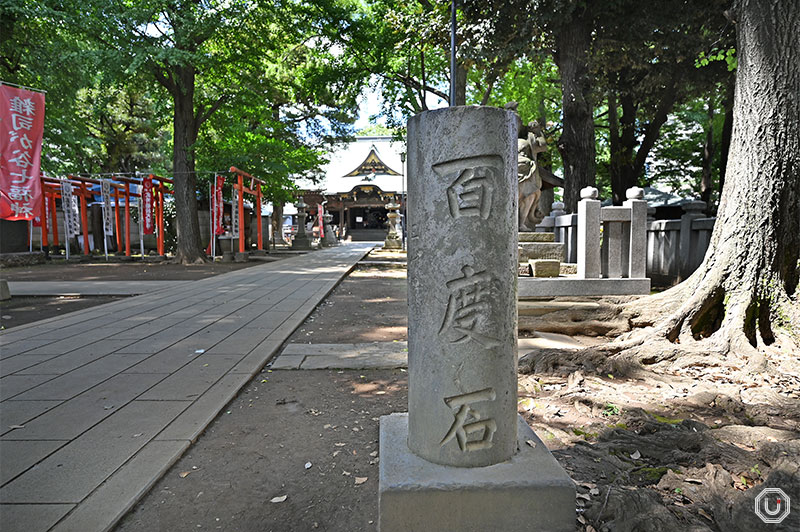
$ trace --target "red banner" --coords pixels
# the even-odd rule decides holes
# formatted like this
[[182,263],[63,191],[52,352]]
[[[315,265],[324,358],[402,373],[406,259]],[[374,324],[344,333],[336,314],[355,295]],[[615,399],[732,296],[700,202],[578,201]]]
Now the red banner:
[[143,234],[154,234],[153,205],[154,201],[153,188],[153,183],[152,178],[148,176],[143,178],[141,191],[142,211],[140,214],[140,218],[143,224]]
[[322,205],[318,203],[318,219],[319,235],[320,239],[324,238],[323,223],[323,218],[324,210]]
[[214,219],[213,223],[215,235],[222,235],[224,232],[223,221],[224,209],[223,192],[224,176],[216,176],[214,190],[213,207]]
[[45,111],[45,94],[0,84],[0,218],[11,220],[30,220],[41,214],[42,190],[40,176],[40,160]]

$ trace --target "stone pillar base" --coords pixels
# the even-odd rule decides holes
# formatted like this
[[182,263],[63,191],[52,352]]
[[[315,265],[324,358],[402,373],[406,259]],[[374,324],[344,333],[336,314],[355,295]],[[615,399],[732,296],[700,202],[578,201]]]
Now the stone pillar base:
[[249,258],[249,253],[247,252],[236,252],[235,255],[235,262],[239,263],[248,262]]
[[300,235],[299,237],[296,235],[292,243],[291,249],[296,250],[311,250],[312,248],[311,242],[309,238],[305,235]]
[[9,289],[8,284],[6,280],[0,280],[0,301],[3,301],[11,299],[11,295]]
[[402,241],[399,237],[395,235],[394,239],[390,236],[385,239],[384,245],[384,249],[402,249]]
[[574,483],[523,419],[518,419],[518,451],[509,461],[485,467],[466,468],[437,465],[420,458],[408,449],[408,414],[396,413],[380,418],[379,513],[379,532],[435,532],[538,531],[545,532],[574,531],[576,526],[576,492]]

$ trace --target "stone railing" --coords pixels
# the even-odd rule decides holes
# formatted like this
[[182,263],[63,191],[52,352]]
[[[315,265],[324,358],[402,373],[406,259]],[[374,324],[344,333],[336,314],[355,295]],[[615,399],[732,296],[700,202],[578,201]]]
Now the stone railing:
[[680,219],[666,220],[648,220],[647,245],[647,275],[658,285],[670,285],[687,278],[702,262],[708,247],[716,218],[704,217],[702,213],[706,210],[706,203],[701,201],[693,201],[682,205],[684,212]]
[[[655,285],[666,286],[678,282],[688,277],[701,263],[707,250],[716,218],[703,217],[706,206],[705,202],[693,201],[682,205],[684,213],[680,219],[664,220],[654,220],[648,217],[656,209],[648,208],[646,256],[646,277],[653,279]],[[566,243],[566,263],[578,263],[578,215],[564,213],[564,203],[554,202],[550,214],[535,229],[539,232],[555,232],[555,242]],[[608,265],[607,255],[603,248],[601,252],[601,271],[606,273]]]

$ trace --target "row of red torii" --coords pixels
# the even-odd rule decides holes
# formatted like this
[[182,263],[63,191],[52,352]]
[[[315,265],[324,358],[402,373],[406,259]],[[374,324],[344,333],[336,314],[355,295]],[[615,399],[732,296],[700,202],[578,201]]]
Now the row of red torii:
[[[113,207],[117,249],[123,249],[122,223],[120,209],[120,200],[124,199],[124,241],[125,256],[131,256],[130,223],[131,219],[130,208],[131,199],[137,199],[141,202],[142,193],[131,191],[131,184],[142,186],[143,179],[123,176],[111,176],[111,196],[114,200]],[[63,179],[41,176],[43,197],[41,215],[41,242],[43,247],[49,248],[51,239],[55,247],[59,247],[59,237],[56,207],[56,199],[61,199]],[[73,185],[73,194],[78,197],[82,234],[84,255],[90,255],[88,220],[88,204],[97,193],[91,186],[102,185],[103,181],[99,179],[69,175],[66,179]],[[172,193],[173,180],[153,174],[148,175],[152,181],[153,211],[158,255],[165,255],[164,206],[165,196]],[[255,196],[255,204],[259,211],[263,201],[262,189],[263,181],[235,167],[231,167],[229,171],[237,178],[232,185],[237,192],[239,227],[244,229],[244,193]],[[263,232],[261,223],[257,223],[257,250],[263,250]],[[239,251],[243,253],[245,249],[245,238],[239,238]],[[53,233],[48,232],[48,216]],[[66,235],[67,242],[71,236]],[[246,186],[245,180],[249,180]]]

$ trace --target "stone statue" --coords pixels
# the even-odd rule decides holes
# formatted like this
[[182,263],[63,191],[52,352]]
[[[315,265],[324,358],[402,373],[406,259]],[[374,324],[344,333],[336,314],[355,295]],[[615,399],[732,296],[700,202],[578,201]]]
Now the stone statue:
[[521,130],[518,142],[519,216],[519,231],[534,231],[535,226],[545,217],[539,208],[539,200],[542,190],[542,181],[541,170],[536,161],[537,154],[547,150],[546,140],[543,134],[541,125],[534,120]]

